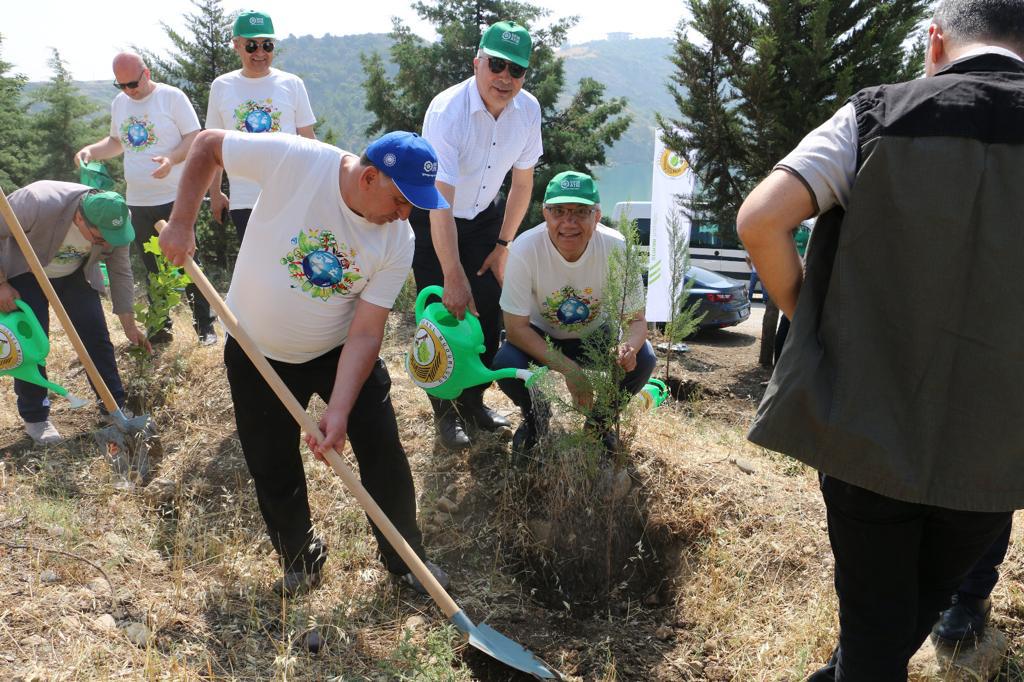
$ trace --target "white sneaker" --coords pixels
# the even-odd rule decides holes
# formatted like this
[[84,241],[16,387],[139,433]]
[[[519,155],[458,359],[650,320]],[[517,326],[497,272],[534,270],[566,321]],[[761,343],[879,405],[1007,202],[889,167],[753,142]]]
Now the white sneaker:
[[47,420],[40,422],[25,422],[25,430],[35,443],[42,445],[48,445],[58,443],[63,440],[61,436],[51,421]]

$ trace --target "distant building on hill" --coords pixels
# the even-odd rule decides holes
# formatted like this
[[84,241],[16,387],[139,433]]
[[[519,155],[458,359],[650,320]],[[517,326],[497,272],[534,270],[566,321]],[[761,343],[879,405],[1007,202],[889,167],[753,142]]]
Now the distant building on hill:
[[623,41],[631,39],[631,32],[608,32],[607,35],[607,40],[612,41]]

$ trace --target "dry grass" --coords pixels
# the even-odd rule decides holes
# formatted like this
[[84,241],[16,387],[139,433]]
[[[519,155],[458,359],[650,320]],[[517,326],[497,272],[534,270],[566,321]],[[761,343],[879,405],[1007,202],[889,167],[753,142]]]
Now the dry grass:
[[[89,408],[75,413],[56,402],[53,418],[69,441],[55,448],[34,448],[22,434],[10,380],[0,382],[0,501],[0,542],[34,546],[41,551],[0,547],[0,680],[518,680],[461,643],[432,603],[393,586],[376,560],[374,541],[361,511],[328,469],[310,461],[307,470],[314,521],[332,551],[323,587],[310,597],[285,602],[271,597],[268,588],[277,572],[237,441],[219,348],[195,348],[183,313],[175,321],[180,336],[159,358],[149,385],[165,453],[155,482],[136,492],[121,492],[88,435],[97,420]],[[640,593],[625,591],[605,607],[583,618],[540,599],[527,561],[530,526],[514,509],[507,442],[486,438],[465,455],[434,451],[428,400],[406,379],[401,364],[408,328],[397,316],[384,355],[391,370],[400,428],[417,479],[420,513],[430,554],[452,572],[455,598],[475,622],[487,621],[574,677],[590,680],[794,680],[821,664],[832,648],[836,623],[824,514],[811,472],[745,442],[744,430],[755,403],[742,397],[706,397],[640,417],[630,472],[643,494],[630,499],[642,513],[647,562],[664,577]],[[1013,646],[1024,637],[1020,555],[1013,549],[997,593],[997,624],[1009,632]],[[83,396],[89,391],[65,341],[57,333],[49,364],[58,380]],[[294,640],[315,623],[327,639],[327,649],[315,657]],[[128,640],[125,625],[144,623],[151,636],[137,645]],[[110,577],[114,593],[92,565],[45,549],[63,550],[95,563]],[[514,407],[493,390],[487,400],[511,415]],[[444,495],[459,505],[453,514],[439,512],[436,501]],[[96,620],[109,613],[117,627],[105,630]]]

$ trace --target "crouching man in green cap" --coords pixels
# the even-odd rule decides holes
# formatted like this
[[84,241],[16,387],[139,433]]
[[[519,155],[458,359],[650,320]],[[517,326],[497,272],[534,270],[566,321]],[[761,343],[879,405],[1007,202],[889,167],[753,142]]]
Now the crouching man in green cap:
[[[512,368],[526,369],[531,361],[563,374],[572,399],[583,409],[592,410],[594,401],[593,388],[580,366],[586,362],[585,340],[593,334],[608,335],[612,328],[605,302],[612,255],[625,249],[625,240],[618,231],[600,224],[600,198],[596,182],[586,174],[569,171],[555,175],[546,188],[543,210],[545,222],[519,235],[510,249],[500,301],[507,338],[492,362],[493,369]],[[639,274],[626,293],[626,312],[631,315],[626,336],[617,347],[618,363],[626,372],[620,382],[620,389],[634,395],[642,389],[653,372],[657,360],[647,337],[643,288]],[[535,405],[523,381],[508,379],[498,381],[500,388],[521,410],[524,418],[513,438],[513,452],[521,457],[537,444],[538,436],[546,427],[549,412],[544,405]],[[596,429],[608,452],[618,451],[617,439],[605,415],[592,411],[590,427]]]
[[[119,406],[124,405],[125,393],[116,365],[114,352],[99,295],[106,291],[99,265],[100,260],[106,261],[113,307],[130,342],[150,349],[144,330],[137,326],[133,312],[134,284],[128,248],[135,236],[129,212],[122,196],[114,192],[97,192],[83,184],[40,180],[10,194],[9,201],[71,321]],[[16,309],[15,299],[22,299],[29,305],[47,333],[49,326],[48,301],[5,221],[0,217],[0,311],[9,312]],[[37,444],[59,443],[61,436],[49,419],[49,402],[46,388],[15,379],[17,406],[28,434]]]

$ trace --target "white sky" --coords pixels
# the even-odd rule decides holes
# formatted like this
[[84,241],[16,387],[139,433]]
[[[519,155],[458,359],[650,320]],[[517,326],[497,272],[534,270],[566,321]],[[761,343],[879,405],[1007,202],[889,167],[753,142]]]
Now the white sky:
[[[13,64],[13,72],[24,74],[32,81],[47,80],[51,74],[47,66],[51,46],[59,49],[75,80],[103,80],[111,78],[110,62],[116,52],[133,44],[159,52],[170,50],[170,43],[160,25],[161,21],[180,32],[186,30],[184,15],[195,10],[188,0],[96,0],[89,2],[62,0],[9,0],[0,14],[0,58]],[[366,4],[354,1],[257,0],[252,3],[224,0],[225,11],[256,8],[271,15],[277,35],[341,35],[388,32],[391,28],[391,16],[398,16],[416,32],[431,40],[434,36],[432,29],[419,21],[411,7],[411,0],[372,0]],[[608,31],[628,31],[636,37],[671,37],[683,13],[684,0],[634,0],[627,5],[615,0],[595,0],[576,4],[578,11],[564,11],[575,4],[550,0],[534,0],[535,4],[552,9],[552,18],[575,14],[581,19],[568,36],[573,43],[605,38]]]

